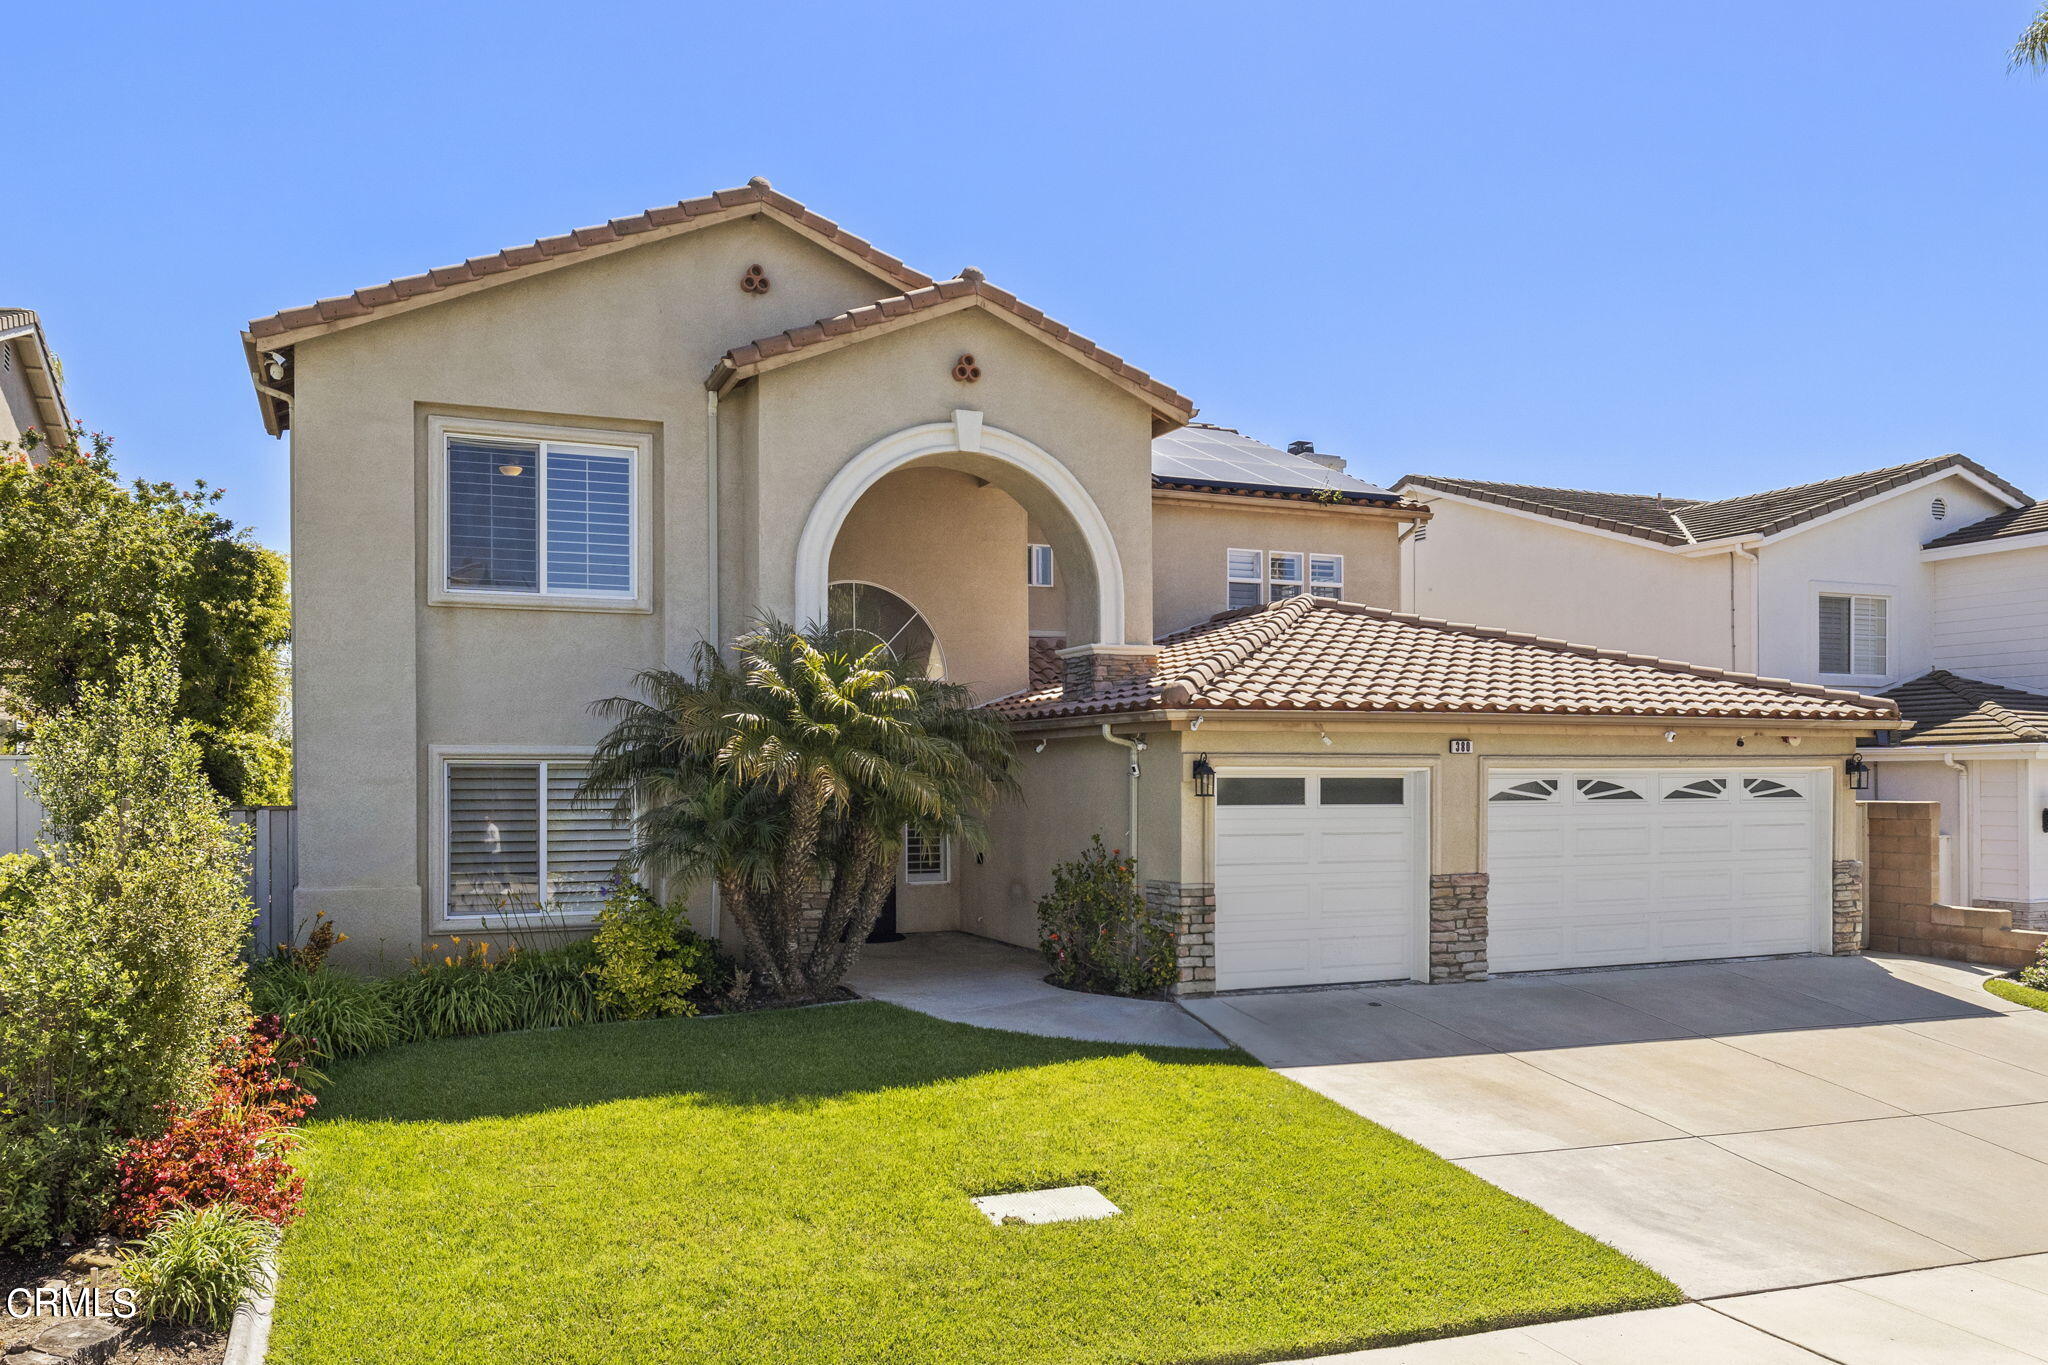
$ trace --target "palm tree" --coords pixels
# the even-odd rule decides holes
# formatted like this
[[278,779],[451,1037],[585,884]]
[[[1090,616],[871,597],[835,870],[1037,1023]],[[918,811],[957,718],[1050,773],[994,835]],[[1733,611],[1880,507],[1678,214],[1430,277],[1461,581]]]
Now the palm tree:
[[636,824],[632,861],[687,878],[709,874],[767,990],[783,998],[815,998],[829,991],[853,962],[888,893],[903,826],[977,845],[985,838],[980,811],[1015,784],[1010,736],[1001,721],[973,707],[966,689],[900,669],[889,649],[857,636],[764,621],[734,642],[731,661],[700,645],[690,674],[653,669],[637,680],[647,699],[610,697],[593,708],[615,722],[593,759],[586,790],[609,793]]
[[2022,34],[2011,51],[2011,63],[2014,68],[2031,67],[2040,70],[2048,69],[2048,6],[2044,6]]

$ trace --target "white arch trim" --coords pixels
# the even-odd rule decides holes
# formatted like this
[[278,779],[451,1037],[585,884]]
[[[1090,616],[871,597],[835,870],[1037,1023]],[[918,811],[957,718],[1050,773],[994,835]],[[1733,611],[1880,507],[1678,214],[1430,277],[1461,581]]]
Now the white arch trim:
[[801,624],[825,619],[831,552],[845,520],[861,496],[884,476],[914,461],[937,455],[968,452],[1012,466],[1049,491],[1073,520],[1088,547],[1095,571],[1099,642],[1123,643],[1125,627],[1124,576],[1118,549],[1107,522],[1081,482],[1060,461],[1028,439],[982,423],[979,412],[960,411],[953,420],[912,426],[876,441],[847,462],[830,481],[812,506],[797,545],[795,571],[795,620]]

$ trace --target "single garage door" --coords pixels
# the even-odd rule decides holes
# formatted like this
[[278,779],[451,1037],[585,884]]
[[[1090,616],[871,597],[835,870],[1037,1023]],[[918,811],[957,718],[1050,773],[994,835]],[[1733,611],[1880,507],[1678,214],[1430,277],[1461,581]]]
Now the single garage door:
[[1825,770],[1493,771],[1488,785],[1489,967],[1494,972],[1827,951],[1830,892],[1830,773]]
[[1215,958],[1218,990],[1410,978],[1426,975],[1426,777],[1420,772],[1392,770],[1260,770],[1219,777],[1215,814],[1216,917]]

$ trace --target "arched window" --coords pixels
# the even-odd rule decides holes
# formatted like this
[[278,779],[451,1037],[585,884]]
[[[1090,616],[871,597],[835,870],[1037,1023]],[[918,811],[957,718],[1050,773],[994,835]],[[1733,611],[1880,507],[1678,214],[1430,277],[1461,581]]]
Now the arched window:
[[827,624],[833,630],[856,630],[889,646],[906,669],[936,679],[944,676],[943,653],[928,622],[913,606],[897,595],[874,584],[857,581],[839,581],[828,586]]

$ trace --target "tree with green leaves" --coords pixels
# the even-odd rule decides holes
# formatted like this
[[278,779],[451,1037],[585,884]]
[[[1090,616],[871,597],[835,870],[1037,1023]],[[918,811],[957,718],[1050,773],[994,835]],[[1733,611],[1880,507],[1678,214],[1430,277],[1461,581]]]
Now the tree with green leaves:
[[0,445],[0,713],[12,744],[26,742],[43,718],[75,705],[87,683],[111,681],[117,659],[150,646],[158,616],[178,618],[179,718],[191,722],[205,772],[217,791],[236,804],[280,804],[290,800],[290,752],[278,729],[285,696],[284,653],[291,625],[285,563],[216,511],[222,490],[140,481],[125,485],[115,476],[108,439],[75,431],[64,443],[31,450]]
[[859,632],[803,631],[770,619],[734,641],[730,660],[708,645],[700,646],[690,673],[651,670],[637,679],[646,698],[612,697],[594,707],[615,723],[593,758],[585,794],[611,800],[636,826],[631,862],[675,879],[710,878],[719,889],[721,912],[738,928],[758,980],[777,998],[816,999],[828,993],[854,962],[891,889],[904,827],[978,847],[986,840],[982,812],[1015,786],[1012,740],[1003,722],[974,706],[966,689],[900,666],[886,646]]
[[2048,5],[2045,5],[2023,32],[2010,53],[2013,68],[2028,67],[2038,70],[2048,70]]
[[77,703],[39,726],[30,758],[47,812],[49,838],[28,895],[15,898],[0,921],[0,1247],[91,1233],[106,1208],[113,1159],[121,1143],[162,1123],[160,1106],[195,1100],[202,1094],[217,1045],[247,1019],[248,998],[239,959],[254,913],[245,884],[246,835],[202,773],[190,723],[179,718],[180,689],[172,644],[179,634],[174,623],[161,638],[114,662],[111,681],[85,680]]

